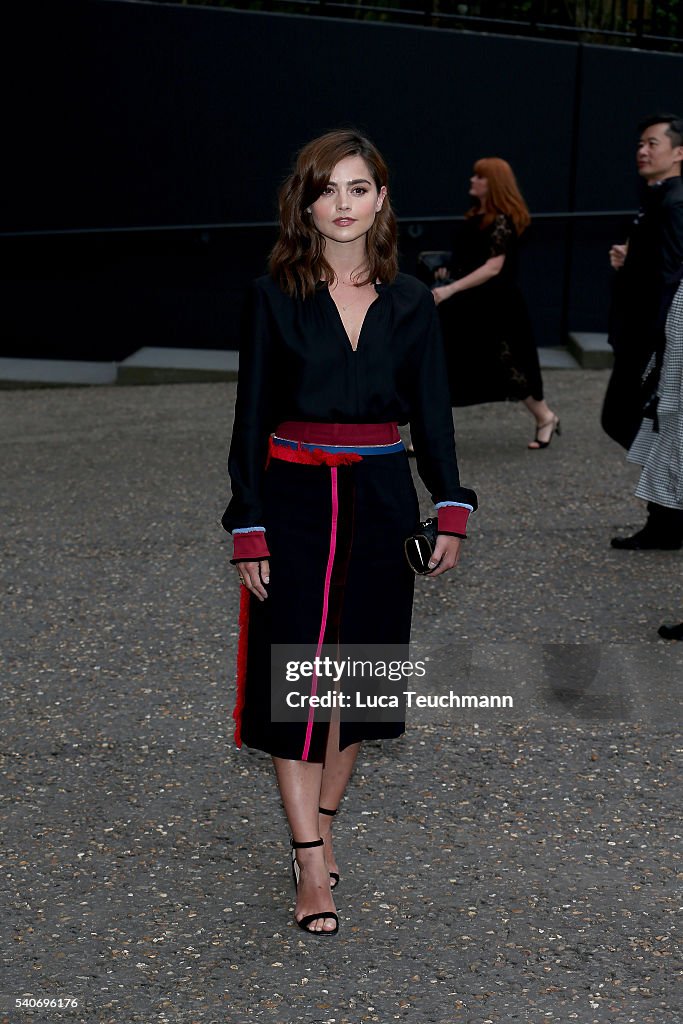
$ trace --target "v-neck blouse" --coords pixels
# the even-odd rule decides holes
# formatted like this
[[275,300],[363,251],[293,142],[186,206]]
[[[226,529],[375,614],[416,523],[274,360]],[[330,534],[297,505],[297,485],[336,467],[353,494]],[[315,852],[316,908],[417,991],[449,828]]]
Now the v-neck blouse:
[[354,351],[335,303],[325,284],[305,301],[287,296],[269,276],[253,282],[243,324],[235,418],[229,461],[233,497],[221,521],[227,530],[262,524],[261,490],[270,434],[283,420],[335,423],[410,423],[418,470],[435,502],[473,502],[473,492],[460,486],[442,340],[436,308],[431,292],[414,278],[400,273],[391,285],[377,284],[378,297],[368,308]]
[[342,316],[342,311],[345,307],[340,308],[327,287],[321,284],[321,292],[326,292],[333,304],[335,308],[346,337],[353,351],[357,350],[365,320],[370,309],[378,300],[377,284],[373,286],[375,291],[375,297],[367,308],[362,320],[357,341],[355,347],[353,345]]

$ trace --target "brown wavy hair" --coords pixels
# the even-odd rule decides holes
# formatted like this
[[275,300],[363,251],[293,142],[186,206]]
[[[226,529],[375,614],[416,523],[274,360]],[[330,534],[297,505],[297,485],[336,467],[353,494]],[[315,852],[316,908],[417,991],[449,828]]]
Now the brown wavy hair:
[[[284,292],[294,297],[306,298],[314,293],[319,282],[324,279],[329,284],[335,283],[336,275],[324,255],[325,239],[318,231],[306,209],[318,199],[330,181],[334,168],[341,160],[351,156],[359,156],[365,161],[378,191],[388,183],[388,168],[383,158],[372,142],[356,131],[340,129],[332,131],[306,144],[298,154],[294,168],[281,187],[279,194],[280,235],[270,255],[269,270]],[[398,269],[396,219],[387,195],[366,237],[367,265],[363,278],[356,283],[362,285],[378,280],[389,284],[395,279]]]
[[509,163],[500,157],[490,157],[477,160],[473,169],[475,174],[487,179],[488,191],[479,204],[475,205],[466,214],[467,218],[482,215],[481,228],[487,228],[499,214],[505,214],[512,220],[518,237],[529,226],[531,219],[527,205],[520,191],[513,171]]

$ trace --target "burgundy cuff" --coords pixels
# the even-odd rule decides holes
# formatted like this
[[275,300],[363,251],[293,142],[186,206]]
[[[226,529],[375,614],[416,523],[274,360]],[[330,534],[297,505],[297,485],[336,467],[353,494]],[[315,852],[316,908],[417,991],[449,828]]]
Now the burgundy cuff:
[[438,532],[462,537],[466,537],[466,531],[468,519],[470,512],[468,508],[457,506],[443,506],[437,510],[438,514]]
[[255,532],[233,534],[233,557],[231,560],[233,564],[242,561],[255,561],[269,558],[270,556],[265,537],[265,532],[261,531],[253,531]]

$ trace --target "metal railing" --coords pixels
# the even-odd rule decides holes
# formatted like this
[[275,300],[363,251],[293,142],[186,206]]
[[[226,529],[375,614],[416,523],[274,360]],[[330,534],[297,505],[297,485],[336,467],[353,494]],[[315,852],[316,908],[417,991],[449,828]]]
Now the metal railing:
[[[129,234],[168,232],[192,232],[209,233],[213,231],[235,230],[274,229],[278,226],[276,221],[261,220],[259,221],[137,225],[76,227],[72,228],[54,228],[0,231],[0,239],[81,236]],[[596,218],[633,217],[636,208],[628,209],[579,211],[533,212],[533,220],[589,220]],[[464,220],[464,215],[424,215],[419,214],[410,216],[397,216],[398,224],[409,225],[423,223],[453,223]]]

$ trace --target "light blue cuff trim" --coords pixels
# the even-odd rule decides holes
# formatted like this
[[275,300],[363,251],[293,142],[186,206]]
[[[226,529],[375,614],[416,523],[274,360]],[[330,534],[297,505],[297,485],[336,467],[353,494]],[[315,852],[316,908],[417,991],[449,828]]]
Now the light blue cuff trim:
[[237,528],[232,530],[232,535],[242,534],[246,534],[256,532],[265,532],[265,527],[259,526],[253,526],[255,527],[243,528]]
[[449,501],[444,501],[436,504],[435,507],[437,509],[444,507],[463,507],[467,509],[471,512],[473,512],[473,506],[469,504]]

